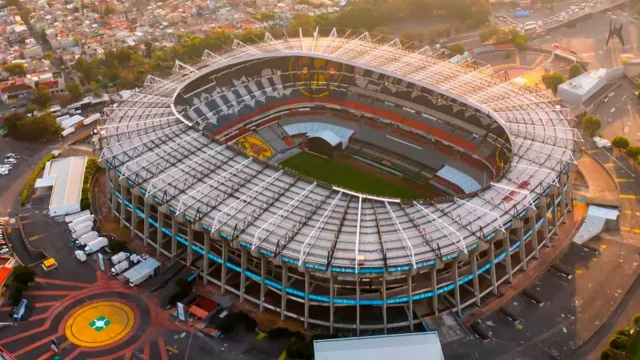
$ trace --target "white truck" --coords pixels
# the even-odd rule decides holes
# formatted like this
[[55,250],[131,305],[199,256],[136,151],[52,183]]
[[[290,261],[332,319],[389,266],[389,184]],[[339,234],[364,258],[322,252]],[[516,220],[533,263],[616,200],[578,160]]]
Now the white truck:
[[111,268],[110,272],[112,276],[115,276],[121,273],[129,268],[130,266],[128,261],[124,261],[115,265]]
[[104,237],[101,237],[88,244],[84,251],[87,255],[94,253],[98,251],[108,245],[108,239]]
[[69,224],[70,223],[74,221],[83,217],[91,215],[91,213],[89,210],[85,210],[77,213],[66,216],[65,217],[65,222]]
[[110,260],[114,265],[121,263],[129,258],[129,254],[125,252],[121,252],[111,257]]
[[137,264],[141,262],[142,260],[142,258],[136,254],[132,254],[129,258],[129,259],[133,264]]
[[69,229],[72,230],[76,228],[79,225],[83,223],[89,222],[93,223],[94,219],[95,219],[93,215],[88,215],[73,221],[69,225]]
[[99,234],[97,232],[93,231],[89,233],[88,233],[76,240],[76,245],[79,246],[83,246],[87,245],[91,243],[99,238]]
[[143,261],[132,268],[122,275],[128,280],[130,286],[135,287],[154,275],[159,272],[160,268],[160,263],[156,260],[150,257],[149,257]]
[[83,251],[79,250],[76,250],[74,254],[76,258],[82,262],[86,261],[87,257],[85,253]]
[[71,236],[73,240],[77,240],[78,239],[84,235],[92,231],[93,227],[93,223],[89,222],[81,224],[72,231],[71,232]]

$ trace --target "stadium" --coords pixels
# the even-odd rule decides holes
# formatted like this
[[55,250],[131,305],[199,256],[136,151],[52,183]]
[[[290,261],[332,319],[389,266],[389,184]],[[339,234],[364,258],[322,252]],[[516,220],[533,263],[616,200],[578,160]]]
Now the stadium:
[[425,318],[451,310],[460,317],[498,294],[499,284],[512,282],[514,273],[525,270],[543,246],[549,246],[572,206],[570,173],[579,136],[571,113],[550,93],[508,78],[470,57],[424,47],[405,46],[398,40],[372,39],[369,34],[333,30],[322,35],[287,37],[277,40],[267,33],[264,41],[250,45],[235,40],[231,50],[217,55],[207,51],[199,65],[176,64],[172,75],[165,78],[148,77],[145,87],[125,102],[105,110],[106,121],[99,130],[100,164],[107,169],[107,190],[113,214],[137,236],[173,260],[182,259],[200,271],[203,281],[218,284],[221,290],[258,304],[260,311],[272,311],[333,332],[347,329],[382,332],[414,330]]

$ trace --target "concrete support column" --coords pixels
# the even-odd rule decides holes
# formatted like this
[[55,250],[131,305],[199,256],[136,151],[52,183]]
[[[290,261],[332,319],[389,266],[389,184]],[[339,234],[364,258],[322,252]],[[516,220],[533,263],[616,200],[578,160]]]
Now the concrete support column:
[[266,277],[267,262],[266,261],[265,256],[260,256],[261,258],[261,274],[260,295],[260,311],[261,313],[264,309],[264,302],[266,287],[265,281]]
[[382,289],[383,309],[383,317],[384,329],[384,333],[387,334],[387,304],[386,285],[386,281],[387,275],[386,270],[385,272],[382,279]]
[[569,180],[567,191],[566,189],[564,198],[567,204],[567,210],[568,212],[572,212],[573,210],[573,206],[572,197],[573,191],[572,184]]
[[359,337],[360,334],[360,275],[356,273],[356,332]]
[[533,246],[534,256],[535,259],[539,259],[538,242],[538,231],[536,228],[536,212],[533,212],[529,218],[529,222],[533,230],[532,232],[531,241]]
[[121,192],[120,213],[120,227],[124,226],[126,211],[125,200],[127,199],[128,193],[128,187],[126,186],[122,186],[121,184],[120,189],[121,187]]
[[566,199],[566,193],[564,193],[562,198],[559,204],[562,216],[562,223],[565,224],[567,223],[566,216],[567,212]]
[[334,323],[334,299],[335,293],[334,280],[334,276],[331,272],[330,275],[330,325],[330,333],[333,333]]
[[480,306],[480,300],[479,281],[478,276],[477,257],[475,253],[469,254],[470,258],[471,264],[474,277],[473,278],[473,286],[475,297],[475,299],[476,305]]
[[[203,270],[203,274],[204,284],[208,284],[208,279],[207,279],[209,271],[209,257],[208,255],[210,251],[210,236],[209,232],[205,230],[204,232],[203,230],[204,240],[204,247]],[[221,289],[221,293],[223,292]]]
[[150,211],[150,205],[149,201],[151,201],[151,198],[147,198],[149,199],[145,199],[144,209],[145,219],[144,217],[143,243],[145,247],[146,247],[149,240],[150,222],[149,223]]
[[172,263],[175,259],[175,256],[177,252],[177,241],[176,236],[178,233],[178,222],[175,216],[171,214],[172,224],[172,228],[171,245],[170,256]]
[[282,285],[281,294],[281,321],[285,319],[285,315],[287,298],[286,288],[288,284],[288,266],[284,263],[282,263],[282,278],[281,287]]
[[[247,249],[241,246],[240,248],[241,252],[241,272],[240,293],[240,300],[241,304],[244,300],[244,296],[246,283],[246,278],[245,271],[247,267]],[[223,242],[225,241],[224,239]]]
[[552,215],[554,231],[553,230],[554,235],[559,235],[558,225],[557,210],[556,202],[557,200],[557,195],[555,194],[554,193],[552,197],[553,205],[553,210]]
[[438,315],[439,311],[438,310],[437,287],[437,270],[435,266],[434,266],[431,271],[431,287],[434,294],[432,300],[432,306],[435,314]]
[[526,260],[526,252],[525,247],[523,225],[515,229],[517,241],[520,241],[519,250],[520,258],[522,266],[522,270],[526,271],[527,267]]
[[226,290],[227,268],[226,261],[227,263],[228,255],[228,249],[229,245],[226,239],[222,239],[222,254],[221,275],[221,294],[224,294]]
[[138,204],[138,195],[136,195],[132,190],[132,196],[131,225],[131,236],[133,237],[135,234],[135,230],[137,226],[137,224],[138,216],[136,211]]
[[413,332],[414,331],[413,318],[413,301],[412,297],[413,289],[412,282],[413,284],[412,274],[413,273],[409,272],[407,277],[408,285],[408,292],[409,302],[408,300],[409,308],[409,319],[410,325],[409,323],[410,331]]
[[112,187],[111,208],[112,216],[115,216],[116,212],[116,206],[117,197],[115,193],[118,185],[116,174],[116,170],[110,170],[109,173],[109,179],[110,179],[112,183]]
[[545,198],[541,199],[541,207],[543,223],[542,223],[541,227],[543,234],[542,233],[543,238],[543,242],[547,248],[548,247],[550,246],[549,239],[549,223],[547,215],[547,200],[549,200],[545,197]]
[[164,215],[158,208],[158,219],[157,224],[158,222],[157,237],[157,248],[156,255],[160,257],[160,251],[163,241],[164,233],[162,229],[164,225]]
[[454,292],[457,309],[458,316],[461,317],[461,302],[460,298],[459,279],[458,265],[458,261],[457,258],[454,264],[454,272],[455,288]]
[[304,308],[304,328],[306,329],[308,328],[309,308],[309,285],[310,281],[309,270],[305,268],[304,274],[305,272],[305,287]]
[[492,285],[492,292],[495,294],[499,293],[498,292],[496,275],[495,258],[495,248],[493,243],[489,243],[489,255],[491,263],[490,274],[491,281]]
[[504,235],[503,242],[503,248],[506,253],[505,260],[505,264],[507,269],[508,279],[509,283],[513,283],[513,276],[511,259],[510,252],[510,246],[509,235],[508,233]]
[[189,223],[187,223],[188,234],[187,241],[188,239],[187,254],[187,265],[191,267],[193,260],[193,251],[192,247],[194,238],[194,231],[192,225]]

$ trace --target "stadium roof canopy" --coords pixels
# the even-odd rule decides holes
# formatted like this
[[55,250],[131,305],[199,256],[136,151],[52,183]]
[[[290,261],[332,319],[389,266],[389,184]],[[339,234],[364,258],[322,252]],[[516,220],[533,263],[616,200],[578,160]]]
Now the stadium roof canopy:
[[316,360],[351,360],[355,359],[378,360],[400,359],[407,360],[445,360],[438,336],[436,332],[426,332],[424,333],[412,333],[406,334],[362,337],[342,338],[326,340],[318,340],[314,341],[314,351]]
[[[367,32],[356,37],[349,33],[341,37],[335,29],[328,36],[294,37],[276,40],[267,32],[264,42],[249,46],[235,39],[232,50],[225,54],[204,53],[202,64],[191,66],[177,62],[172,76],[162,79],[151,76],[147,78],[146,87],[122,104],[104,110],[110,120],[101,128],[102,160],[115,170],[119,178],[159,205],[168,205],[169,209],[191,221],[200,221],[203,229],[215,234],[232,234],[236,225],[241,225],[240,244],[271,257],[278,256],[291,263],[323,269],[329,266],[359,272],[361,268],[402,267],[416,268],[435,264],[436,259],[450,259],[507,230],[519,214],[523,214],[553,187],[560,188],[560,176],[575,160],[573,152],[581,136],[572,126],[574,119],[569,109],[563,107],[551,91],[541,91],[495,76],[490,66],[479,67],[469,59],[458,58],[455,63],[449,62],[444,50],[432,51],[428,46],[414,52],[402,45],[399,40],[380,42],[372,39]],[[375,197],[299,178],[251,159],[211,139],[200,131],[200,126],[180,114],[173,101],[183,87],[197,77],[221,68],[258,59],[291,56],[311,56],[349,64],[392,76],[444,95],[487,114],[507,132],[513,153],[502,177],[484,188],[473,197],[455,198],[448,202],[432,204],[418,202],[402,203],[397,199]],[[276,88],[250,92],[251,87],[242,82],[243,91],[259,101],[275,94]]]

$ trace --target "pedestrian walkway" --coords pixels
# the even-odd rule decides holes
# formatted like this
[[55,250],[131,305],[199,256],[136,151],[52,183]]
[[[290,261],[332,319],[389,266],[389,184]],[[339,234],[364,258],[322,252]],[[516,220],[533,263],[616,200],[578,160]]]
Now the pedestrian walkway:
[[608,206],[614,206],[616,207],[620,205],[619,196],[620,198],[618,187],[615,180],[609,171],[590,154],[585,152],[583,157],[578,162],[578,169],[587,182],[587,188],[585,189],[576,187],[574,190],[574,198],[584,198],[587,203]]

